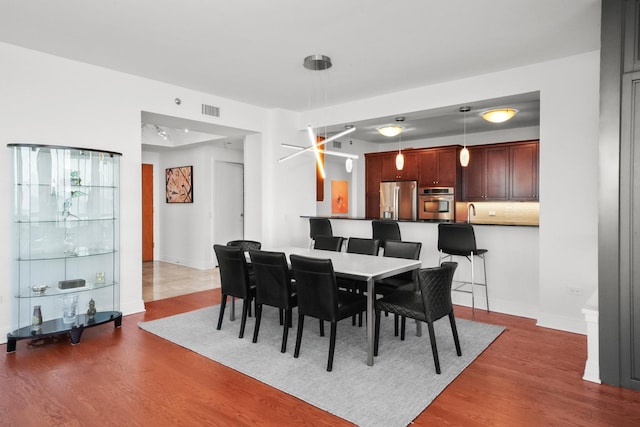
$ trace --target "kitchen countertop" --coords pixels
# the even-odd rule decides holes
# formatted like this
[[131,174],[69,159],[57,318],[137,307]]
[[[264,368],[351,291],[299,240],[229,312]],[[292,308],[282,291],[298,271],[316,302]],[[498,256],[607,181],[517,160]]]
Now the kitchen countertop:
[[[333,216],[301,215],[300,218],[323,218],[345,220],[368,221],[377,220],[382,218],[350,217],[352,216]],[[532,224],[510,223],[507,222],[503,223],[478,223],[471,221],[470,223],[475,226],[507,226],[511,227],[515,226],[530,227],[539,227],[539,224]],[[432,223],[436,224],[441,223],[466,223],[466,221],[433,220],[410,220],[400,219],[396,222],[405,223]]]

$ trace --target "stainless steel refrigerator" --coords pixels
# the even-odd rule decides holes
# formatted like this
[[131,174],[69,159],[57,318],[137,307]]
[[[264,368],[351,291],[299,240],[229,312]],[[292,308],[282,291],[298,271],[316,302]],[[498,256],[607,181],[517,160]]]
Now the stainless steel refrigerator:
[[391,182],[380,182],[380,218],[387,219],[392,219],[417,220],[417,181],[393,181]]

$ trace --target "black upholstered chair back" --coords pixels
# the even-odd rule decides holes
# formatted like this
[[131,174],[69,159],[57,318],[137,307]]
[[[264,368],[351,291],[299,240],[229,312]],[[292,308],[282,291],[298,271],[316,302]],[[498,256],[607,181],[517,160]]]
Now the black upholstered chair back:
[[244,299],[250,296],[249,287],[250,289],[250,282],[248,268],[243,248],[236,246],[228,246],[216,244],[214,247],[219,266],[222,294]]
[[[388,240],[384,252],[384,257],[393,257],[398,258],[418,260],[420,259],[420,255],[422,243],[420,242],[411,242],[392,240]],[[396,277],[406,280],[417,280],[417,270],[402,273]]]
[[256,304],[263,304],[284,309],[289,308],[292,293],[291,288],[291,282],[292,276],[289,269],[285,254],[281,252],[274,252],[254,250],[249,250],[249,254],[251,259],[251,264],[255,275],[254,278],[256,285]]
[[438,225],[438,250],[448,254],[462,256],[469,256],[477,250],[474,230],[472,224],[462,223],[442,223]]
[[351,253],[361,254],[368,255],[378,255],[380,241],[376,239],[356,238],[352,237],[348,239],[346,252]]
[[329,236],[333,235],[332,231],[332,227],[329,218],[309,218],[310,230],[310,238],[315,241],[316,236],[322,235]]
[[373,238],[380,240],[380,248],[386,248],[386,242],[389,240],[402,240],[400,231],[398,223],[396,221],[388,220],[372,220],[372,226]]
[[338,293],[335,275],[332,263],[330,259],[322,259],[306,257],[293,254],[290,257],[293,273],[296,281],[298,302],[298,313],[323,320],[333,322],[337,321],[336,317],[338,306]]
[[318,235],[315,237],[313,249],[336,251],[341,251],[342,246],[343,242],[343,237],[337,237],[325,235]]
[[228,242],[227,241],[227,246],[235,246],[240,247],[245,251],[252,249],[258,250],[261,249],[261,242],[250,240],[233,240]]
[[451,295],[451,289],[454,273],[458,264],[455,262],[443,262],[440,267],[420,269],[418,273],[419,286],[424,307],[426,322],[433,322],[447,315],[453,311]]

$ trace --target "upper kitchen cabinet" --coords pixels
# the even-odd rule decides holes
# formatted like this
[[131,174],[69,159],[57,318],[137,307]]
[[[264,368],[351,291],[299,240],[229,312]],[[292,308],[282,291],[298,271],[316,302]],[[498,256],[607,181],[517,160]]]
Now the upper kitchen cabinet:
[[509,152],[506,144],[473,147],[469,147],[470,157],[469,165],[463,171],[463,199],[467,201],[478,201],[493,200],[497,201],[508,200],[508,169]]
[[539,199],[538,192],[538,175],[539,145],[537,141],[511,145],[510,150],[510,167],[511,199],[526,201],[536,201]]
[[381,173],[382,181],[416,180],[418,175],[418,170],[416,154],[412,151],[404,150],[406,151],[402,151],[404,158],[404,166],[402,170],[397,170],[396,165],[396,157],[398,153],[397,151],[383,153],[381,161]]
[[457,161],[458,151],[458,147],[449,147],[440,149],[429,149],[421,150],[418,154],[418,179],[420,187],[430,187],[434,186],[443,187],[457,187],[460,166]]
[[469,147],[470,153],[470,163],[463,171],[463,189],[462,198],[466,201],[486,201],[525,200],[538,201],[538,141],[527,141],[527,142],[495,144],[483,146]]

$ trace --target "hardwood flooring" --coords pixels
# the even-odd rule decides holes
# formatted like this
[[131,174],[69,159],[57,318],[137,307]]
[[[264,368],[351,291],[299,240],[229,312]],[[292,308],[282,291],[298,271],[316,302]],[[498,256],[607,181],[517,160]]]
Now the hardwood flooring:
[[[219,288],[145,303],[147,312],[124,317],[122,327],[114,330],[112,323],[85,330],[80,345],[71,346],[67,339],[46,346],[30,347],[27,341],[19,341],[16,352],[5,356],[0,367],[0,426],[69,425],[131,426],[206,425],[232,426],[263,425],[341,426],[350,424],[341,419],[199,355],[139,329],[136,322],[160,318],[219,303]],[[476,320],[506,326],[507,330],[456,379],[436,399],[414,422],[413,426],[542,426],[551,425],[574,426],[640,426],[640,392],[587,382],[581,380],[586,356],[586,336],[535,327],[534,320],[476,310]],[[456,306],[456,317],[471,318],[470,309]],[[428,341],[425,335],[425,358],[431,358]]]

